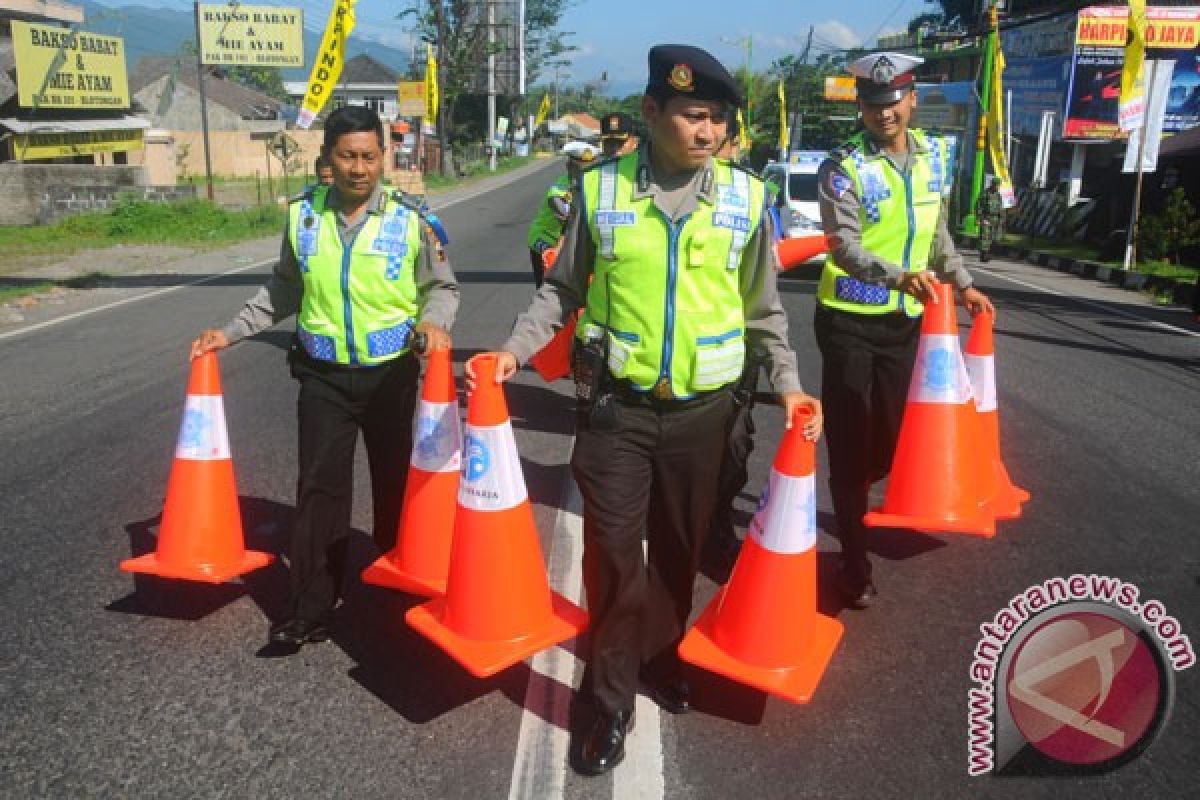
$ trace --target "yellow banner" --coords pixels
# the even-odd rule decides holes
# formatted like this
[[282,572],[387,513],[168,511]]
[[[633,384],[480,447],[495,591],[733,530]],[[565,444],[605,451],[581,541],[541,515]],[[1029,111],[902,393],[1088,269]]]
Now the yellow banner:
[[1121,77],[1118,113],[1119,128],[1124,131],[1130,131],[1142,127],[1145,120],[1145,89],[1143,77],[1143,66],[1145,54],[1146,21],[1145,14],[1145,0],[1129,0],[1129,13],[1127,19],[1127,36]]
[[31,160],[74,156],[107,152],[119,152],[140,149],[143,145],[143,131],[139,129],[127,130],[111,130],[84,132],[56,132],[17,134],[13,137],[13,151],[17,160]]
[[409,117],[424,117],[426,113],[426,94],[424,81],[399,81],[398,86],[398,115]]
[[356,0],[335,0],[309,79],[306,93],[297,118],[297,127],[308,129],[332,94],[340,77],[344,63],[346,42],[355,24],[354,7]]
[[779,123],[779,138],[778,147],[781,152],[786,153],[789,144],[790,138],[787,122],[786,100],[784,83],[781,77],[778,83],[778,89],[779,111],[780,116]]
[[746,126],[745,120],[743,116],[741,108],[738,108],[736,114],[737,136],[737,144],[742,153],[748,153],[752,144]]
[[544,93],[543,97],[541,101],[535,118],[534,125],[535,129],[541,126],[548,116],[551,109],[551,101],[548,93]]
[[62,108],[87,110],[128,109],[130,105],[125,59],[124,40],[120,38],[13,20],[11,24],[18,88],[18,103],[21,107]]
[[303,32],[303,11],[297,8],[251,5],[225,5],[199,4],[197,9],[202,63],[279,67],[302,67],[304,63]]
[[826,76],[824,87],[824,99],[832,101],[843,101],[854,102],[857,98],[855,79],[851,76]]
[[[1076,46],[1124,47],[1127,41],[1128,15],[1125,8],[1093,8],[1081,11],[1077,23]],[[1169,19],[1148,17],[1145,22],[1145,46],[1149,48],[1178,49],[1193,49],[1200,38],[1200,19]],[[1166,11],[1184,9],[1154,9],[1160,13]],[[1145,2],[1141,0],[1140,6],[1145,14]],[[1101,16],[1096,12],[1109,12]]]
[[438,78],[438,63],[431,45],[427,43],[427,59],[425,81],[427,114],[426,119],[436,124],[438,116],[440,97],[440,88]]
[[998,33],[993,32],[990,37],[993,49],[993,68],[988,110],[985,120],[987,136],[987,146],[993,169],[1006,208],[1015,206],[1015,196],[1007,165],[1005,147],[1005,136],[1006,132],[1004,114],[1003,75],[1006,64]]

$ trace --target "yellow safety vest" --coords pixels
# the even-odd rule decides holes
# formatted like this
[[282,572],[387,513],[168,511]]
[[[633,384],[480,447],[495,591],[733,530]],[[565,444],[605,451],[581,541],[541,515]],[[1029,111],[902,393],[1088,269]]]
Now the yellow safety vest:
[[563,233],[565,223],[555,214],[551,204],[552,199],[569,196],[571,192],[570,179],[565,175],[561,175],[549,188],[530,227],[527,239],[528,247],[534,251],[556,246]]
[[[860,200],[859,216],[863,248],[876,256],[899,265],[908,273],[927,269],[940,214],[943,187],[947,184],[948,154],[944,140],[919,130],[911,130],[917,146],[908,176],[900,174],[886,157],[869,153],[865,133],[859,133],[829,155],[846,171]],[[919,316],[924,309],[919,300],[897,290],[855,279],[837,265],[830,254],[823,270],[817,292],[818,301],[828,307],[852,313],[873,315],[902,310],[911,317]]]
[[414,267],[421,247],[421,220],[416,211],[387,194],[380,214],[369,214],[349,249],[343,248],[334,211],[326,206],[328,187],[319,186],[289,205],[289,238],[301,270],[304,291],[297,319],[297,335],[306,352],[314,359],[348,365],[374,365],[389,361],[407,352],[419,309]]
[[582,173],[583,213],[596,249],[594,274],[576,335],[582,340],[607,333],[609,348],[608,368],[612,375],[643,391],[654,390],[656,395],[685,398],[731,384],[741,376],[745,354],[745,325],[740,287],[742,252],[761,224],[764,205],[763,181],[721,160],[713,160],[712,204],[702,200],[695,211],[675,223],[660,213],[649,196],[634,199],[640,156],[635,152],[596,165]]

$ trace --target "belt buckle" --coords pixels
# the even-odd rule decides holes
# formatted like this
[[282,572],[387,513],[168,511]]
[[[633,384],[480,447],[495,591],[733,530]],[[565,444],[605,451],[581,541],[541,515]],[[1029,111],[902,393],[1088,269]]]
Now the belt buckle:
[[672,400],[674,397],[669,381],[663,376],[655,385],[652,391],[653,396],[659,400]]

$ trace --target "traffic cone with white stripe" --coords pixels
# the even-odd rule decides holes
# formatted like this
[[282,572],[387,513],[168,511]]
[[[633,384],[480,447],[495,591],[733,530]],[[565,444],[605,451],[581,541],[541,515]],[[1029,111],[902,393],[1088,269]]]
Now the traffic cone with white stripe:
[[587,613],[550,589],[503,392],[496,379],[496,358],[488,353],[472,359],[477,384],[469,399],[461,481],[459,488],[446,594],[408,611],[406,618],[412,627],[438,645],[476,677],[487,677],[539,651],[578,635],[586,627]]
[[123,571],[156,575],[161,577],[220,583],[271,563],[273,556],[267,553],[246,550],[224,412],[216,353],[209,352],[192,361],[183,418],[169,479],[156,552],[122,561],[120,567]]
[[1030,499],[1030,493],[1014,485],[1001,457],[1000,448],[992,315],[987,312],[975,315],[964,353],[965,363],[971,382],[982,429],[982,443],[986,458],[993,468],[985,475],[986,494],[997,519],[1015,519],[1021,515],[1021,505]]
[[809,702],[845,630],[840,622],[816,612],[816,557],[815,445],[804,439],[802,430],[810,411],[798,411],[777,452],[771,473],[728,583],[717,594],[681,643],[678,652],[683,660],[796,703]]
[[[568,376],[571,372],[570,365],[571,350],[579,314],[575,313],[542,350],[535,354],[529,362],[543,379],[549,383]],[[549,248],[542,253],[546,271],[548,274],[556,263],[558,252],[558,248]]]
[[461,462],[461,435],[458,404],[449,348],[438,348],[430,353],[414,424],[414,440],[395,547],[364,570],[361,577],[364,582],[426,596],[436,596],[445,592],[453,532]]
[[920,340],[906,406],[883,505],[864,516],[865,525],[992,536],[996,532],[985,481],[992,468],[982,448],[980,419],[975,405],[971,383],[961,351],[951,285],[942,283],[935,287],[937,302],[925,304]]
[[776,253],[782,272],[800,265],[817,256],[828,251],[828,243],[824,233],[815,233],[807,236],[786,238],[776,242]]

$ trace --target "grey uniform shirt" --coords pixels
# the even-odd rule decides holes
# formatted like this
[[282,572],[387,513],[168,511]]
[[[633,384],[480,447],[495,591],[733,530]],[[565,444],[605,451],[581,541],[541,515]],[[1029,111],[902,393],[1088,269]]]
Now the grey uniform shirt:
[[[780,299],[776,281],[777,269],[772,218],[764,212],[760,227],[751,237],[743,251],[739,275],[748,351],[765,356],[772,387],[779,393],[803,391],[798,376],[796,356],[788,343],[787,318]],[[571,314],[585,304],[589,279],[594,270],[596,250],[589,227],[580,214],[581,203],[574,203],[558,258],[545,283],[536,293],[528,310],[517,319],[512,334],[502,349],[512,353],[522,365],[549,342]],[[658,209],[669,218],[676,221],[697,209],[701,200],[712,205],[715,191],[711,165],[672,181],[656,181],[650,168],[648,144],[639,149],[639,185],[634,189],[633,199],[651,198]],[[661,269],[667,269],[665,252],[661,257]]]
[[[266,329],[299,311],[303,292],[301,272],[285,225],[279,260],[267,281],[246,303],[241,310],[222,330],[230,344]],[[458,285],[448,260],[439,255],[438,243],[426,225],[422,224],[422,242],[415,267],[418,292],[421,303],[420,322],[428,321],[448,330],[452,327],[459,302]],[[329,189],[327,206],[335,211],[336,227],[343,247],[350,247],[370,216],[383,214],[388,190],[378,184],[368,199],[365,212],[350,224],[340,209],[340,200],[336,188]]]
[[[853,181],[842,167],[832,159],[826,159],[818,170],[818,198],[822,224],[830,244],[831,254],[836,264],[857,280],[895,288],[904,271],[901,265],[881,258],[863,248],[861,235],[860,200]],[[960,290],[972,285],[973,279],[966,269],[949,233],[944,214],[940,216],[929,259],[929,267],[941,281],[951,283]],[[920,146],[910,132],[908,136],[908,153],[892,154],[880,150],[866,136],[867,147],[863,154],[867,161],[884,158],[901,174],[907,174],[911,169],[914,154],[927,152],[927,148]],[[838,190],[833,187],[833,177],[837,173],[846,179],[839,182]]]

